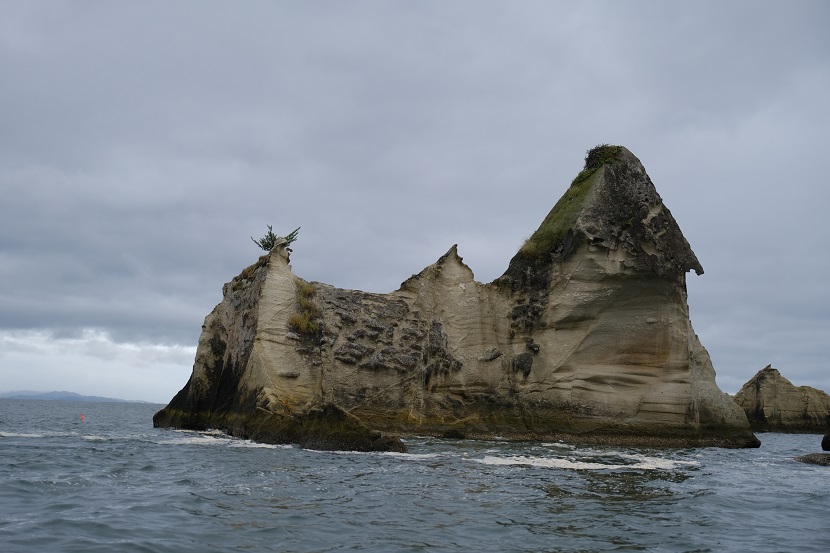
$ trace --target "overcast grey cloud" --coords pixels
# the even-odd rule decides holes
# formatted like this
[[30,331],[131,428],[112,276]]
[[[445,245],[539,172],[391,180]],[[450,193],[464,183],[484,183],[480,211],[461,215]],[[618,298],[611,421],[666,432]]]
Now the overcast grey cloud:
[[221,287],[262,253],[250,242],[270,225],[283,234],[302,226],[292,259],[295,275],[343,287],[388,293],[456,244],[480,282],[500,276],[524,238],[533,232],[582,166],[584,151],[598,143],[624,144],[641,159],[707,272],[687,277],[692,323],[712,355],[721,388],[731,393],[769,362],[795,383],[830,390],[830,308],[826,169],[830,79],[830,5],[823,1],[767,2],[531,2],[459,1],[379,2],[194,2],[0,1],[0,390],[49,389],[166,402],[187,382],[203,317],[221,300]]

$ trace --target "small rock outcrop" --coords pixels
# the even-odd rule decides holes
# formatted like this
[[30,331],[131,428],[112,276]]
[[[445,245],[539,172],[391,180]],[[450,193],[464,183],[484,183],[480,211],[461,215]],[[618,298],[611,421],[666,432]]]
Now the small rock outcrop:
[[155,426],[223,429],[231,434],[268,442],[294,442],[319,449],[403,450],[400,438],[414,435],[547,440],[646,445],[751,447],[759,445],[742,410],[717,387],[710,357],[691,328],[684,274],[704,271],[638,159],[622,146],[601,146],[589,151],[584,169],[510,263],[505,274],[489,284],[478,283],[455,247],[390,294],[374,294],[303,281],[291,272],[286,249],[278,246],[223,287],[224,299],[205,319],[190,381],[154,419]]
[[796,461],[808,464],[812,464],[822,466],[830,466],[830,454],[818,453],[813,453],[800,456],[795,458]]
[[[830,454],[824,453],[812,453],[801,456],[795,458],[796,461],[808,464],[813,464],[821,466],[830,466]],[[826,433],[822,439],[821,446],[824,451],[830,451],[830,433]]]
[[734,397],[734,401],[744,410],[753,429],[759,431],[824,434],[830,430],[830,395],[820,390],[806,386],[797,387],[781,375],[778,370],[768,365],[749,380]]

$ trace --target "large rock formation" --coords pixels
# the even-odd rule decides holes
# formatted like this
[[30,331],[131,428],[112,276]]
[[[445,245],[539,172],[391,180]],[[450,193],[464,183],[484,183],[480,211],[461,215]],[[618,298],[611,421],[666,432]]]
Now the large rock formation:
[[265,442],[298,442],[310,448],[402,449],[398,436],[424,435],[684,446],[758,446],[742,410],[716,386],[713,367],[689,320],[684,273],[703,270],[637,157],[621,146],[602,146],[589,151],[584,168],[539,228],[513,258],[505,274],[490,284],[478,283],[453,246],[444,256],[388,294],[373,294],[304,281],[292,274],[284,246],[278,246],[223,287],[224,299],[205,320],[190,381],[154,419],[155,425],[199,429],[211,427]]
[[735,396],[734,400],[745,412],[753,429],[759,431],[824,434],[830,431],[830,395],[820,390],[805,386],[796,387],[775,369],[768,365],[747,382]]

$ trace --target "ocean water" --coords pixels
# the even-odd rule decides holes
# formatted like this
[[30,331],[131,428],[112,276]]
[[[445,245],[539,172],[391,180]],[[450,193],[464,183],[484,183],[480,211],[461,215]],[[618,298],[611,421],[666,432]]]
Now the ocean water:
[[265,445],[228,437],[220,433],[153,429],[151,416],[161,405],[10,400],[0,399],[0,552],[176,552],[245,551],[313,552],[341,551],[442,552],[663,551],[667,552],[776,551],[830,551],[830,468],[796,463],[795,456],[820,450],[820,435],[761,434],[762,448],[749,450],[588,447],[556,443],[515,443],[423,438],[407,440],[410,454],[393,454],[309,451],[297,447]]

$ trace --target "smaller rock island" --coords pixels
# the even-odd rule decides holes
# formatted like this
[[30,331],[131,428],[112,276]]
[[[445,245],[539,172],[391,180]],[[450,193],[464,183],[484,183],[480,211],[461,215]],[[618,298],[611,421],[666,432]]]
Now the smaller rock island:
[[830,432],[830,395],[821,390],[806,386],[795,386],[769,364],[751,378],[734,397],[735,402],[743,409],[754,431],[764,432],[805,433],[825,434]]
[[191,376],[182,390],[154,418],[155,426],[194,429],[218,428],[236,436],[272,443],[296,443],[311,449],[404,450],[407,436],[556,441],[628,445],[758,447],[744,411],[716,385],[713,365],[689,321],[685,274],[704,271],[639,160],[624,147],[603,145],[588,151],[585,165],[539,227],[516,254],[503,275],[491,283],[478,283],[455,247],[389,294],[366,293],[303,280],[292,274],[284,244],[279,244],[223,287],[224,299],[205,319]]

